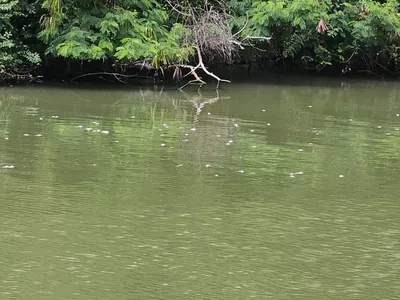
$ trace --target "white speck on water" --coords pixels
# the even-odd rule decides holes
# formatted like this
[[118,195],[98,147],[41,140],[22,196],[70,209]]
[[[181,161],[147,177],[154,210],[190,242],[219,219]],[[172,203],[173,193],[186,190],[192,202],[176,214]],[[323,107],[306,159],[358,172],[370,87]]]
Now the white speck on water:
[[212,165],[209,164],[206,164],[205,167],[208,168]]
[[187,134],[186,132],[185,136],[189,136],[188,132]]
[[163,137],[164,135],[165,134],[160,134],[160,137]]
[[39,120],[43,120],[43,117],[40,117]]
[[164,147],[167,145],[165,144],[164,143],[159,146]]
[[219,134],[217,134],[216,137],[221,137],[221,135]]
[[82,125],[78,125],[77,128],[83,128],[83,126]]
[[267,110],[263,109],[262,112],[265,112]]
[[190,139],[185,139],[184,142],[188,142],[189,140]]
[[294,173],[290,173],[289,177],[294,178],[294,176],[295,178]]
[[85,127],[85,131],[92,131],[92,128],[88,128],[90,127],[86,128]]
[[254,132],[254,129],[251,129],[250,132]]
[[134,119],[135,119],[135,116],[132,116],[129,118]]
[[240,173],[243,174],[244,172],[244,170],[237,171]]
[[239,126],[239,125],[235,123],[234,125],[237,129]]
[[24,134],[24,136],[30,136],[30,134],[26,134],[28,133]]
[[304,152],[304,150],[303,149],[299,149],[296,151],[300,152]]
[[293,174],[299,175],[303,175],[305,173],[301,171],[300,172],[296,172]]
[[119,143],[119,141],[117,140],[113,141],[116,143]]
[[308,108],[312,108],[312,105],[309,105]]
[[229,145],[227,146],[231,145],[229,142],[225,145]]
[[350,122],[354,120],[353,119],[349,119]]
[[388,136],[392,135],[390,133],[386,133],[387,137]]
[[220,175],[216,174],[215,173],[215,177],[218,177]]
[[233,143],[233,140],[229,140],[228,143],[231,143],[229,144]]
[[5,140],[8,140],[10,138],[6,137]]
[[198,129],[194,128],[191,128],[191,131],[196,131]]
[[104,134],[109,134],[109,131],[108,130],[104,130],[100,132]]
[[51,116],[51,118],[60,118],[56,115],[52,115],[54,116]]
[[269,123],[267,123],[267,126],[271,126],[271,124]]
[[400,129],[398,128],[393,129],[396,131],[399,131]]
[[43,136],[41,135],[43,134],[37,134],[34,136],[39,137]]
[[211,112],[208,112],[208,115],[211,115]]
[[181,164],[179,164],[175,167],[182,167],[184,165]]
[[344,175],[339,175],[339,178],[344,178]]
[[383,127],[381,126],[377,126],[378,129],[381,129]]
[[179,130],[183,129],[183,127],[178,127]]
[[168,128],[168,125],[167,124],[163,124],[164,129],[165,128]]
[[398,118],[400,115],[399,113],[395,115],[397,116]]
[[256,148],[258,146],[254,145],[253,144],[252,148]]
[[13,165],[6,165],[1,168],[6,169],[12,169],[16,167]]
[[97,130],[93,130],[93,132],[97,132],[97,133],[102,131],[99,129],[95,129]]

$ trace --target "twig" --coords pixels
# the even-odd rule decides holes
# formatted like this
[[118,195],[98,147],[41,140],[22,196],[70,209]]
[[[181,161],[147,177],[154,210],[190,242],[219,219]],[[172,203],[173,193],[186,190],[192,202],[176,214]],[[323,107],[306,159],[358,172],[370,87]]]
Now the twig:
[[222,79],[213,73],[209,71],[208,71],[203,62],[203,61],[200,49],[197,45],[196,48],[199,62],[196,66],[186,65],[178,65],[181,67],[185,68],[189,68],[191,71],[187,74],[182,77],[185,77],[189,75],[193,75],[195,78],[195,80],[191,80],[179,89],[182,89],[191,83],[199,83],[202,85],[199,87],[203,87],[202,86],[207,83],[201,79],[196,72],[197,69],[200,68],[208,75],[212,77],[217,80],[217,84],[216,89],[218,90],[220,86],[220,83],[223,82],[231,83],[231,81],[224,79]]
[[129,78],[136,77],[143,77],[145,76],[131,75],[127,75],[118,73],[102,72],[97,72],[93,73],[89,73],[77,76],[70,80],[73,81],[80,78],[88,76],[101,75],[107,75],[116,77],[117,76]]

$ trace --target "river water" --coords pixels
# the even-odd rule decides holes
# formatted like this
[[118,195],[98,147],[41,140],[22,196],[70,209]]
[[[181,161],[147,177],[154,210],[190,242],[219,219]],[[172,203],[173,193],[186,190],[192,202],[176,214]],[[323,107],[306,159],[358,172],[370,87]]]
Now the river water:
[[169,89],[92,86],[61,86],[5,87],[0,90],[0,299],[249,299],[398,299],[400,286],[400,84],[387,82],[301,79],[248,84],[233,84],[220,91],[206,90],[200,94],[189,88],[184,93]]

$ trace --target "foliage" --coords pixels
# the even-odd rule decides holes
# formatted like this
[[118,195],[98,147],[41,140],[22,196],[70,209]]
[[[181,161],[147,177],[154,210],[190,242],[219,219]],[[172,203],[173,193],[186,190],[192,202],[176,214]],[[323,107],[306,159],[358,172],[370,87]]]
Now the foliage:
[[18,0],[0,0],[0,72],[3,73],[7,70],[17,70],[29,65],[37,65],[40,61],[39,54],[32,50],[27,43],[31,37],[30,32],[31,24],[26,24],[21,21],[29,18],[34,11],[35,5],[31,3],[28,4]]
[[[249,25],[242,34],[273,36],[268,51],[275,56],[285,58],[301,58],[305,61],[323,65],[344,62],[353,54],[358,54],[359,59],[363,58],[372,61],[380,60],[382,64],[389,65],[389,60],[398,56],[398,39],[400,30],[399,5],[396,0],[378,1],[365,0],[359,1],[327,0],[323,1],[309,0],[295,0],[257,1],[246,0],[247,8],[240,7],[241,11],[247,10],[249,15]],[[232,0],[232,4],[239,6],[239,3]],[[382,61],[380,57],[385,56],[386,61]]]
[[92,0],[0,0],[0,70],[11,70],[26,69],[39,63],[41,56],[59,57],[67,61],[111,61],[118,64],[127,64],[146,61],[154,68],[185,63],[195,58],[195,47],[199,47],[207,62],[218,59],[225,62],[254,61],[270,60],[276,63],[299,62],[304,66],[320,69],[328,65],[339,65],[346,72],[352,69],[365,69],[370,72],[396,74],[400,69],[400,26],[399,3],[395,0],[230,0],[223,1],[215,0],[106,0],[102,1]]
[[171,28],[167,28],[168,15],[166,10],[153,0],[137,1],[122,1],[105,2],[101,5],[92,1],[66,1],[61,8],[60,0],[46,0],[43,5],[48,11],[48,15],[44,16],[43,21],[44,28],[39,35],[49,46],[47,53],[63,57],[84,60],[97,60],[112,59],[122,62],[128,62],[151,59],[156,67],[162,64],[166,64],[171,61],[180,62],[187,60],[189,56],[193,52],[192,45],[180,44],[184,29],[181,24],[173,24]]

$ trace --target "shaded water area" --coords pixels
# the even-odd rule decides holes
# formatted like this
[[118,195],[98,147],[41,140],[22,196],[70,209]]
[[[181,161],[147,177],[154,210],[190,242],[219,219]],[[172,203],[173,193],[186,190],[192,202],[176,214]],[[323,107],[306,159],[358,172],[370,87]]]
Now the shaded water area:
[[0,88],[0,299],[336,299],[398,299],[400,289],[400,85],[388,82],[304,80],[231,85],[219,92],[174,91],[93,86],[85,87],[38,87]]

